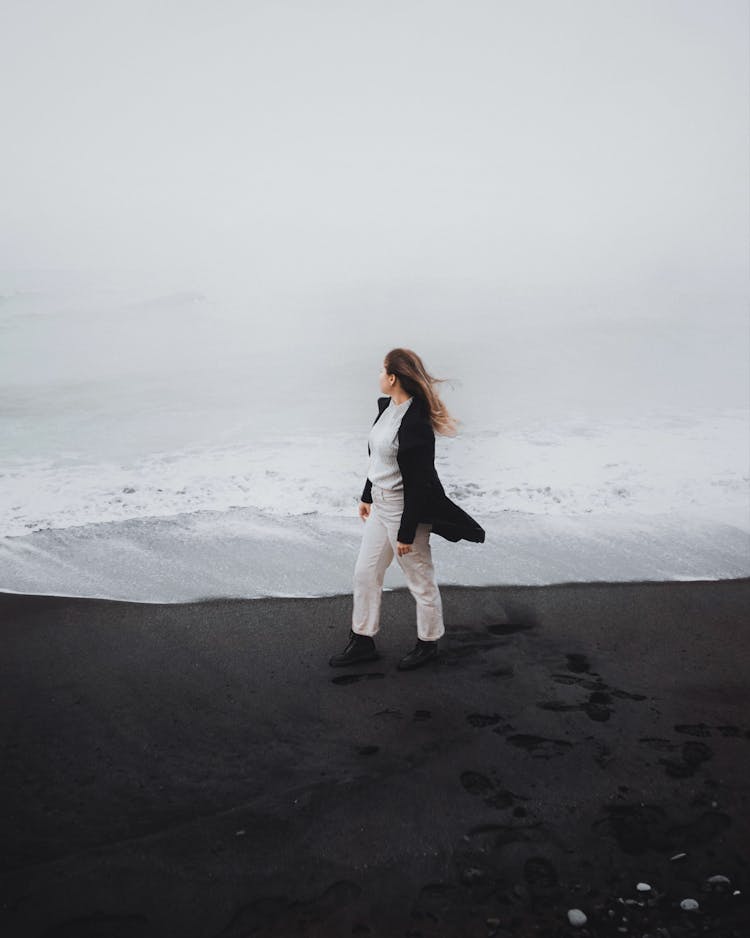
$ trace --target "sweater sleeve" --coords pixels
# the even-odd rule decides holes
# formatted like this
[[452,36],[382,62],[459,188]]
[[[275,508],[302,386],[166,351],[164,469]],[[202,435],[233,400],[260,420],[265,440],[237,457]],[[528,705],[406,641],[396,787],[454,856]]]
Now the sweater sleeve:
[[[371,493],[372,483],[368,476],[365,482],[364,488],[360,500],[361,502],[372,503],[372,497]],[[370,446],[368,441],[368,457],[370,456],[371,450]]]
[[[371,493],[372,483],[370,479],[366,478],[365,484],[360,499],[360,501],[367,503],[372,503],[372,497]],[[380,416],[383,408],[379,406],[378,415],[373,423],[376,423]],[[367,449],[368,447],[368,459],[371,454],[371,448],[368,440]]]

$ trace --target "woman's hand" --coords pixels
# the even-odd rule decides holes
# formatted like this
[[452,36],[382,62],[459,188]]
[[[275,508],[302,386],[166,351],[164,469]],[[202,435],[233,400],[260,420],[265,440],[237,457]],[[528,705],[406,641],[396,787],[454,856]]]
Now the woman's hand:
[[[360,518],[365,522],[370,514],[371,508],[371,503],[359,501],[358,511]],[[398,555],[402,556],[412,551],[414,545],[410,544],[404,544],[397,541],[397,547]]]

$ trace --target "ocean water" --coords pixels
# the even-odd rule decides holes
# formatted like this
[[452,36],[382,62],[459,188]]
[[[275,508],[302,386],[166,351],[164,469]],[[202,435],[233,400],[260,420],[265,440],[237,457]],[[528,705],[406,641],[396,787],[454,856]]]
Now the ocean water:
[[[501,325],[480,343],[445,323],[445,339],[412,322],[408,340],[362,347],[356,326],[348,336],[343,313],[312,305],[310,314],[296,297],[277,305],[158,284],[67,282],[58,275],[24,280],[5,275],[0,296],[0,590],[172,602],[218,595],[315,595],[348,591],[360,533],[357,505],[367,470],[367,434],[377,412],[377,377],[383,352],[393,344],[412,345],[459,376],[440,391],[449,407],[463,420],[458,437],[437,437],[436,466],[447,493],[487,529],[483,545],[432,541],[442,581],[476,585],[568,579],[709,578],[750,575],[750,413],[742,397],[742,333],[712,326],[684,335],[673,323],[614,322],[598,328],[581,321],[567,346],[568,326],[537,333]],[[386,578],[387,589],[404,584],[395,560]]]

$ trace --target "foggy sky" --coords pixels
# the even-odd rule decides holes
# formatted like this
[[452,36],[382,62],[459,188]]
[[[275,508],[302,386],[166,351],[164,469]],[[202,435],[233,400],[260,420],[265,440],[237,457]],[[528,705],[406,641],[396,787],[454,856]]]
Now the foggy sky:
[[35,2],[3,0],[0,30],[3,201],[0,260],[1,268],[124,268],[169,271],[188,282],[212,282],[260,296],[341,297],[435,294],[503,290],[552,314],[555,297],[560,308],[636,296],[736,311],[746,301],[748,272],[748,5],[742,0],[487,2],[298,2]]

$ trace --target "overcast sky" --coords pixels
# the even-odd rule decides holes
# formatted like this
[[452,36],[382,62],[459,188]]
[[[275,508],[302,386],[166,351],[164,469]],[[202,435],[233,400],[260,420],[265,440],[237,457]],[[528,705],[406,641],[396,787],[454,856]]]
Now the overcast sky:
[[396,0],[392,2],[253,0],[3,1],[0,34],[3,193],[0,268],[139,268],[174,272],[185,281],[227,282],[258,295],[280,292],[349,299],[368,291],[461,295],[462,290],[536,298],[541,306],[562,295],[579,303],[632,294],[737,311],[746,300],[748,275],[749,29],[746,0]]

